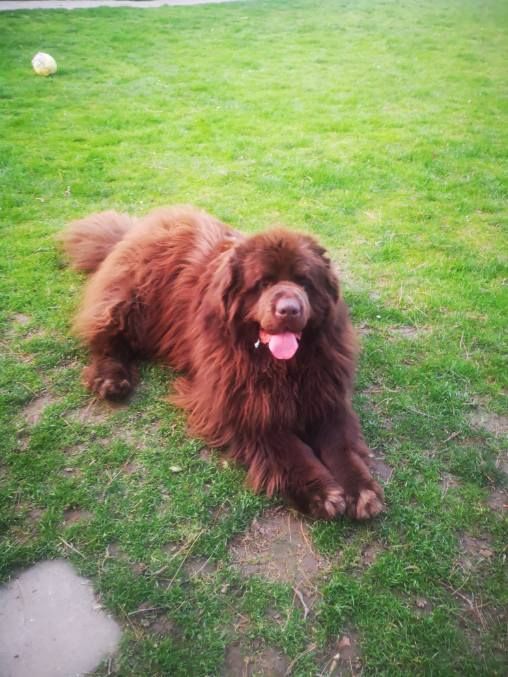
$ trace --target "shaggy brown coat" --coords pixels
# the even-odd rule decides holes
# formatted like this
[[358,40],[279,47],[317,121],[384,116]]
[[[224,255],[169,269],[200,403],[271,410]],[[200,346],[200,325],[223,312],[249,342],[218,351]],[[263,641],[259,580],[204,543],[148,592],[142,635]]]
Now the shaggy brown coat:
[[[182,374],[177,380],[172,400],[186,410],[191,431],[211,445],[228,447],[230,455],[248,468],[248,479],[255,490],[284,494],[303,511],[326,520],[345,513],[357,519],[371,518],[382,510],[382,491],[367,469],[368,453],[351,401],[356,349],[355,338],[344,301],[340,298],[337,278],[322,247],[311,237],[279,229],[247,237],[191,206],[155,210],[140,221],[109,211],[72,223],[63,235],[63,244],[75,267],[91,274],[75,325],[77,333],[90,347],[91,361],[85,372],[85,384],[102,399],[126,397],[137,381],[136,359],[164,360]],[[299,344],[291,359],[276,359],[265,337],[284,334]]]

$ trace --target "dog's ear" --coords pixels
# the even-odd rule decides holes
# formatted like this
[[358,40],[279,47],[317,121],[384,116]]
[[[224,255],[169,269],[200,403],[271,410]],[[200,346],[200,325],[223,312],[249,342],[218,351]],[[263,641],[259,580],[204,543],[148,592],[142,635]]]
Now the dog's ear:
[[335,266],[331,260],[325,248],[324,248],[313,239],[309,238],[310,247],[314,255],[320,259],[320,265],[319,267],[322,272],[322,276],[324,283],[324,287],[334,302],[337,302],[339,298],[339,281]]
[[325,262],[326,266],[326,286],[328,292],[335,302],[337,302],[339,298],[339,282],[337,273],[334,265],[325,251],[322,256],[322,258]]
[[221,260],[217,269],[214,274],[210,290],[210,301],[213,306],[215,312],[219,311],[220,318],[225,322],[232,318],[236,310],[238,292],[241,282],[240,268],[237,253],[234,247],[221,256]]

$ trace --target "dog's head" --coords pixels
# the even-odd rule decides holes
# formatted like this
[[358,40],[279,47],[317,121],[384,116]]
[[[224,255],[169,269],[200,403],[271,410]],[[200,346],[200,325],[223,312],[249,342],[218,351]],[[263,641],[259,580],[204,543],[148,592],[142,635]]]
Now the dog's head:
[[329,316],[331,309],[337,302],[339,293],[338,282],[324,249],[311,237],[279,229],[250,237],[235,245],[229,253],[219,274],[220,295],[224,318],[238,334],[246,335],[256,344],[266,344],[274,357],[278,359],[290,359],[297,351],[299,341],[309,328],[317,329]]

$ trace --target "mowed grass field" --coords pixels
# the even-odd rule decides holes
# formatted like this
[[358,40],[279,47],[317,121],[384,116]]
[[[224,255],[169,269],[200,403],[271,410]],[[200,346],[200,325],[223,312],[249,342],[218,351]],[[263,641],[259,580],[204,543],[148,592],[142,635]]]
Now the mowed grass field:
[[[508,6],[501,0],[342,0],[263,1],[153,10],[36,11],[0,13],[0,224],[0,408],[0,572],[3,580],[38,560],[65,557],[94,582],[102,603],[125,629],[120,654],[96,674],[141,675],[506,675],[506,571],[507,375],[507,46]],[[184,416],[165,401],[174,374],[164,366],[144,365],[141,385],[127,406],[111,407],[95,402],[79,382],[87,354],[69,332],[84,280],[66,268],[53,238],[69,220],[110,207],[141,215],[155,205],[193,202],[248,233],[278,223],[314,234],[327,246],[340,271],[343,292],[363,341],[355,401],[386,492],[387,513],[371,523],[302,523],[276,502],[252,494],[244,485],[244,473],[186,434]],[[60,68],[54,78],[38,78],[31,72],[31,58],[39,49],[54,55]]]

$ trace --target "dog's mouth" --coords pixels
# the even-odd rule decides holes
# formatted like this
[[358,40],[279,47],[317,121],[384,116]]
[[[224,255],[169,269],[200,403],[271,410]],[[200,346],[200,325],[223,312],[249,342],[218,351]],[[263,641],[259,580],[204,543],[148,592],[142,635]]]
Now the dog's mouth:
[[267,345],[271,353],[276,359],[283,360],[289,360],[294,356],[298,349],[301,332],[297,333],[293,332],[287,332],[271,334],[260,328],[259,335],[259,342]]

